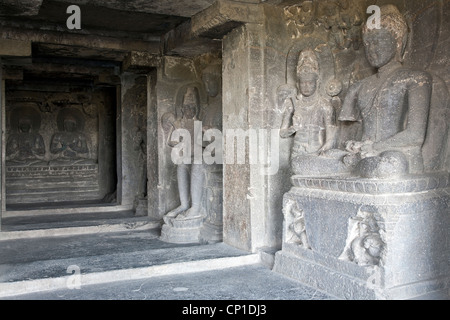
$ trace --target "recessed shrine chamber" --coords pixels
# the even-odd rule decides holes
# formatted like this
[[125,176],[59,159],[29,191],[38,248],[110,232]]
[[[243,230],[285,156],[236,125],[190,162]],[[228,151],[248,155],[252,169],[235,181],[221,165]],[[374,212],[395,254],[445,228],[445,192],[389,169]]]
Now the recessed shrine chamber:
[[6,188],[6,206],[19,206],[38,204],[75,203],[79,202],[90,203],[100,203],[115,191],[117,182],[116,151],[116,120],[117,110],[116,87],[95,86],[92,80],[83,79],[47,77],[43,74],[25,73],[21,81],[6,81],[6,103],[5,110],[6,132],[5,136]]

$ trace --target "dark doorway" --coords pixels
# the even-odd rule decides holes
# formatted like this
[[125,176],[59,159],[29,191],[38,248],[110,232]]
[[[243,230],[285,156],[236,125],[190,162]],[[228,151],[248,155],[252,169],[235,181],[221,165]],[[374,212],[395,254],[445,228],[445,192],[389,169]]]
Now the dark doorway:
[[35,57],[30,64],[18,66],[8,66],[20,74],[18,78],[6,80],[6,105],[5,109],[6,127],[5,139],[6,143],[6,205],[9,210],[42,207],[58,207],[107,203],[115,203],[115,191],[117,187],[116,138],[117,96],[114,75],[116,63],[81,59]]

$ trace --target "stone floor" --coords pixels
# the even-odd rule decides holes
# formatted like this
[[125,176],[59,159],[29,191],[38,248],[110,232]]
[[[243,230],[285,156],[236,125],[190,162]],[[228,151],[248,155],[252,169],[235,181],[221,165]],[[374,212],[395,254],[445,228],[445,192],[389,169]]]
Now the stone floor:
[[[139,219],[140,224],[133,224],[126,218],[127,214],[112,214],[108,225],[114,225],[113,220],[117,219],[116,223],[119,227],[109,230],[97,225],[98,229],[89,229],[93,232],[84,234],[79,230],[89,228],[88,220],[93,224],[98,224],[99,219],[92,219],[92,215],[85,215],[83,221],[64,224],[53,224],[54,230],[67,234],[49,237],[42,237],[43,230],[36,227],[45,221],[51,225],[49,217],[12,219],[4,227],[7,231],[2,231],[3,237],[0,241],[0,299],[7,300],[187,300],[334,300],[334,298],[271,271],[267,263],[262,263],[259,255],[242,251],[222,243],[206,245],[183,245],[166,243],[159,240],[159,228],[155,228],[152,221],[147,226]],[[17,232],[21,233],[19,239],[15,236]]]
[[222,270],[206,271],[181,275],[152,277],[145,279],[138,280],[118,281],[96,285],[81,285],[79,289],[61,289],[1,298],[9,300],[332,300],[332,298],[313,289],[304,286],[296,282],[274,273],[263,265],[253,264],[248,266],[220,269]]

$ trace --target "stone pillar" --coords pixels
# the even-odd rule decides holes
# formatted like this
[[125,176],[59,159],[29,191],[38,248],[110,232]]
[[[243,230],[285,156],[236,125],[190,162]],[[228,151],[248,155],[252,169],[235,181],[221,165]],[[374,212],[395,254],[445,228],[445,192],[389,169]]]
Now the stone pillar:
[[121,172],[119,175],[119,185],[122,188],[118,190],[118,198],[123,206],[136,207],[135,201],[142,191],[140,186],[143,173],[143,163],[145,163],[139,145],[139,127],[146,123],[147,103],[147,76],[139,75],[132,73],[126,72],[121,75],[121,97],[120,119],[121,145],[121,156],[120,161]]
[[[223,213],[224,227],[223,234],[224,242],[238,248],[253,252],[263,248],[281,248],[282,210],[282,194],[285,190],[282,181],[288,179],[278,167],[280,158],[277,150],[271,150],[271,137],[272,129],[278,129],[277,115],[272,113],[273,106],[272,99],[268,98],[271,86],[270,81],[279,74],[267,76],[275,70],[270,70],[271,56],[267,54],[276,51],[268,48],[267,23],[265,5],[254,1],[239,1],[219,0],[212,6],[192,18],[190,35],[213,39],[223,38],[223,127],[225,156],[224,161],[224,182]],[[237,130],[257,138],[244,137],[251,146],[239,146],[243,138],[236,139]],[[245,162],[239,161],[236,154],[243,152],[245,156]],[[269,157],[274,163],[270,170],[266,170]],[[280,80],[276,78],[272,84]],[[230,149],[234,143],[234,150]],[[270,155],[277,155],[273,159]],[[277,145],[279,139],[275,138]],[[274,8],[269,6],[270,11]]]
[[[248,251],[254,251],[260,247],[267,246],[265,236],[267,227],[267,205],[270,200],[267,192],[268,176],[261,173],[262,161],[252,150],[259,150],[259,146],[249,139],[249,146],[245,151],[245,164],[240,164],[236,155],[241,152],[239,144],[230,134],[230,130],[240,129],[251,134],[250,130],[267,128],[266,124],[264,96],[265,92],[264,73],[264,27],[260,24],[247,24],[234,30],[223,39],[223,93],[223,127],[225,138],[225,144],[224,149],[226,153],[224,169],[224,241],[229,244]],[[234,165],[226,159],[234,142]],[[258,139],[258,144],[262,141]]]
[[147,201],[148,215],[153,218],[160,219],[158,212],[159,204],[159,191],[158,186],[159,182],[158,173],[158,143],[157,139],[158,133],[158,123],[157,100],[156,93],[157,71],[158,70],[154,69],[147,75]]
[[[123,108],[122,109],[125,113],[131,115],[131,119],[126,120],[122,117],[122,123],[131,121],[131,127],[122,129],[122,132],[131,133],[131,140],[133,146],[131,161],[136,165],[136,169],[131,167],[137,180],[132,185],[136,192],[124,190],[130,202],[134,196],[134,204],[136,211],[136,215],[143,216],[147,216],[159,220],[159,209],[160,203],[159,199],[158,152],[158,144],[157,140],[158,130],[158,122],[156,86],[160,61],[160,57],[145,51],[131,51],[125,59],[122,66],[122,70],[128,75],[123,78],[124,90],[131,90],[130,95],[126,97],[126,104],[130,104],[131,109],[127,111]],[[136,128],[132,129],[133,123]]]
[[6,191],[4,185],[5,187],[5,176],[4,172],[5,164],[4,135],[3,130],[4,132],[5,112],[5,82],[3,79],[3,68],[1,58],[0,59],[0,104],[1,108],[0,115],[0,132],[2,132],[0,142],[1,157],[0,160],[1,161],[0,168],[0,188],[1,192],[0,197],[0,233],[1,231],[1,218],[4,211],[5,213],[6,206],[5,195]]

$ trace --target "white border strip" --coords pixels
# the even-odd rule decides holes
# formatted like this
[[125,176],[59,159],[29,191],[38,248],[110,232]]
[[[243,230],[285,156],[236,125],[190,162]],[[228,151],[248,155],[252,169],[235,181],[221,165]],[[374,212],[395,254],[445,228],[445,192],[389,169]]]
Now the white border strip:
[[131,231],[149,230],[157,228],[161,226],[160,222],[147,221],[145,220],[127,223],[125,219],[123,222],[116,224],[106,224],[91,226],[58,228],[29,230],[23,231],[6,231],[0,232],[0,241],[23,239],[28,239],[46,237],[68,236],[79,235],[114,232]]
[[78,207],[57,208],[22,210],[8,210],[2,213],[2,218],[17,217],[25,217],[32,216],[49,215],[78,214],[89,213],[104,213],[125,211],[132,210],[134,206],[130,205],[118,205],[116,206],[98,206]]
[[[102,284],[121,281],[128,281],[144,279],[155,277],[188,274],[199,272],[204,272],[257,264],[261,262],[259,254],[251,254],[243,256],[213,259],[185,262],[132,269],[128,269],[109,271],[80,275],[80,281],[81,287],[85,286]],[[2,298],[15,296],[52,290],[69,290],[68,281],[72,276],[66,276],[57,278],[41,279],[24,281],[7,283],[0,283],[0,297]]]

